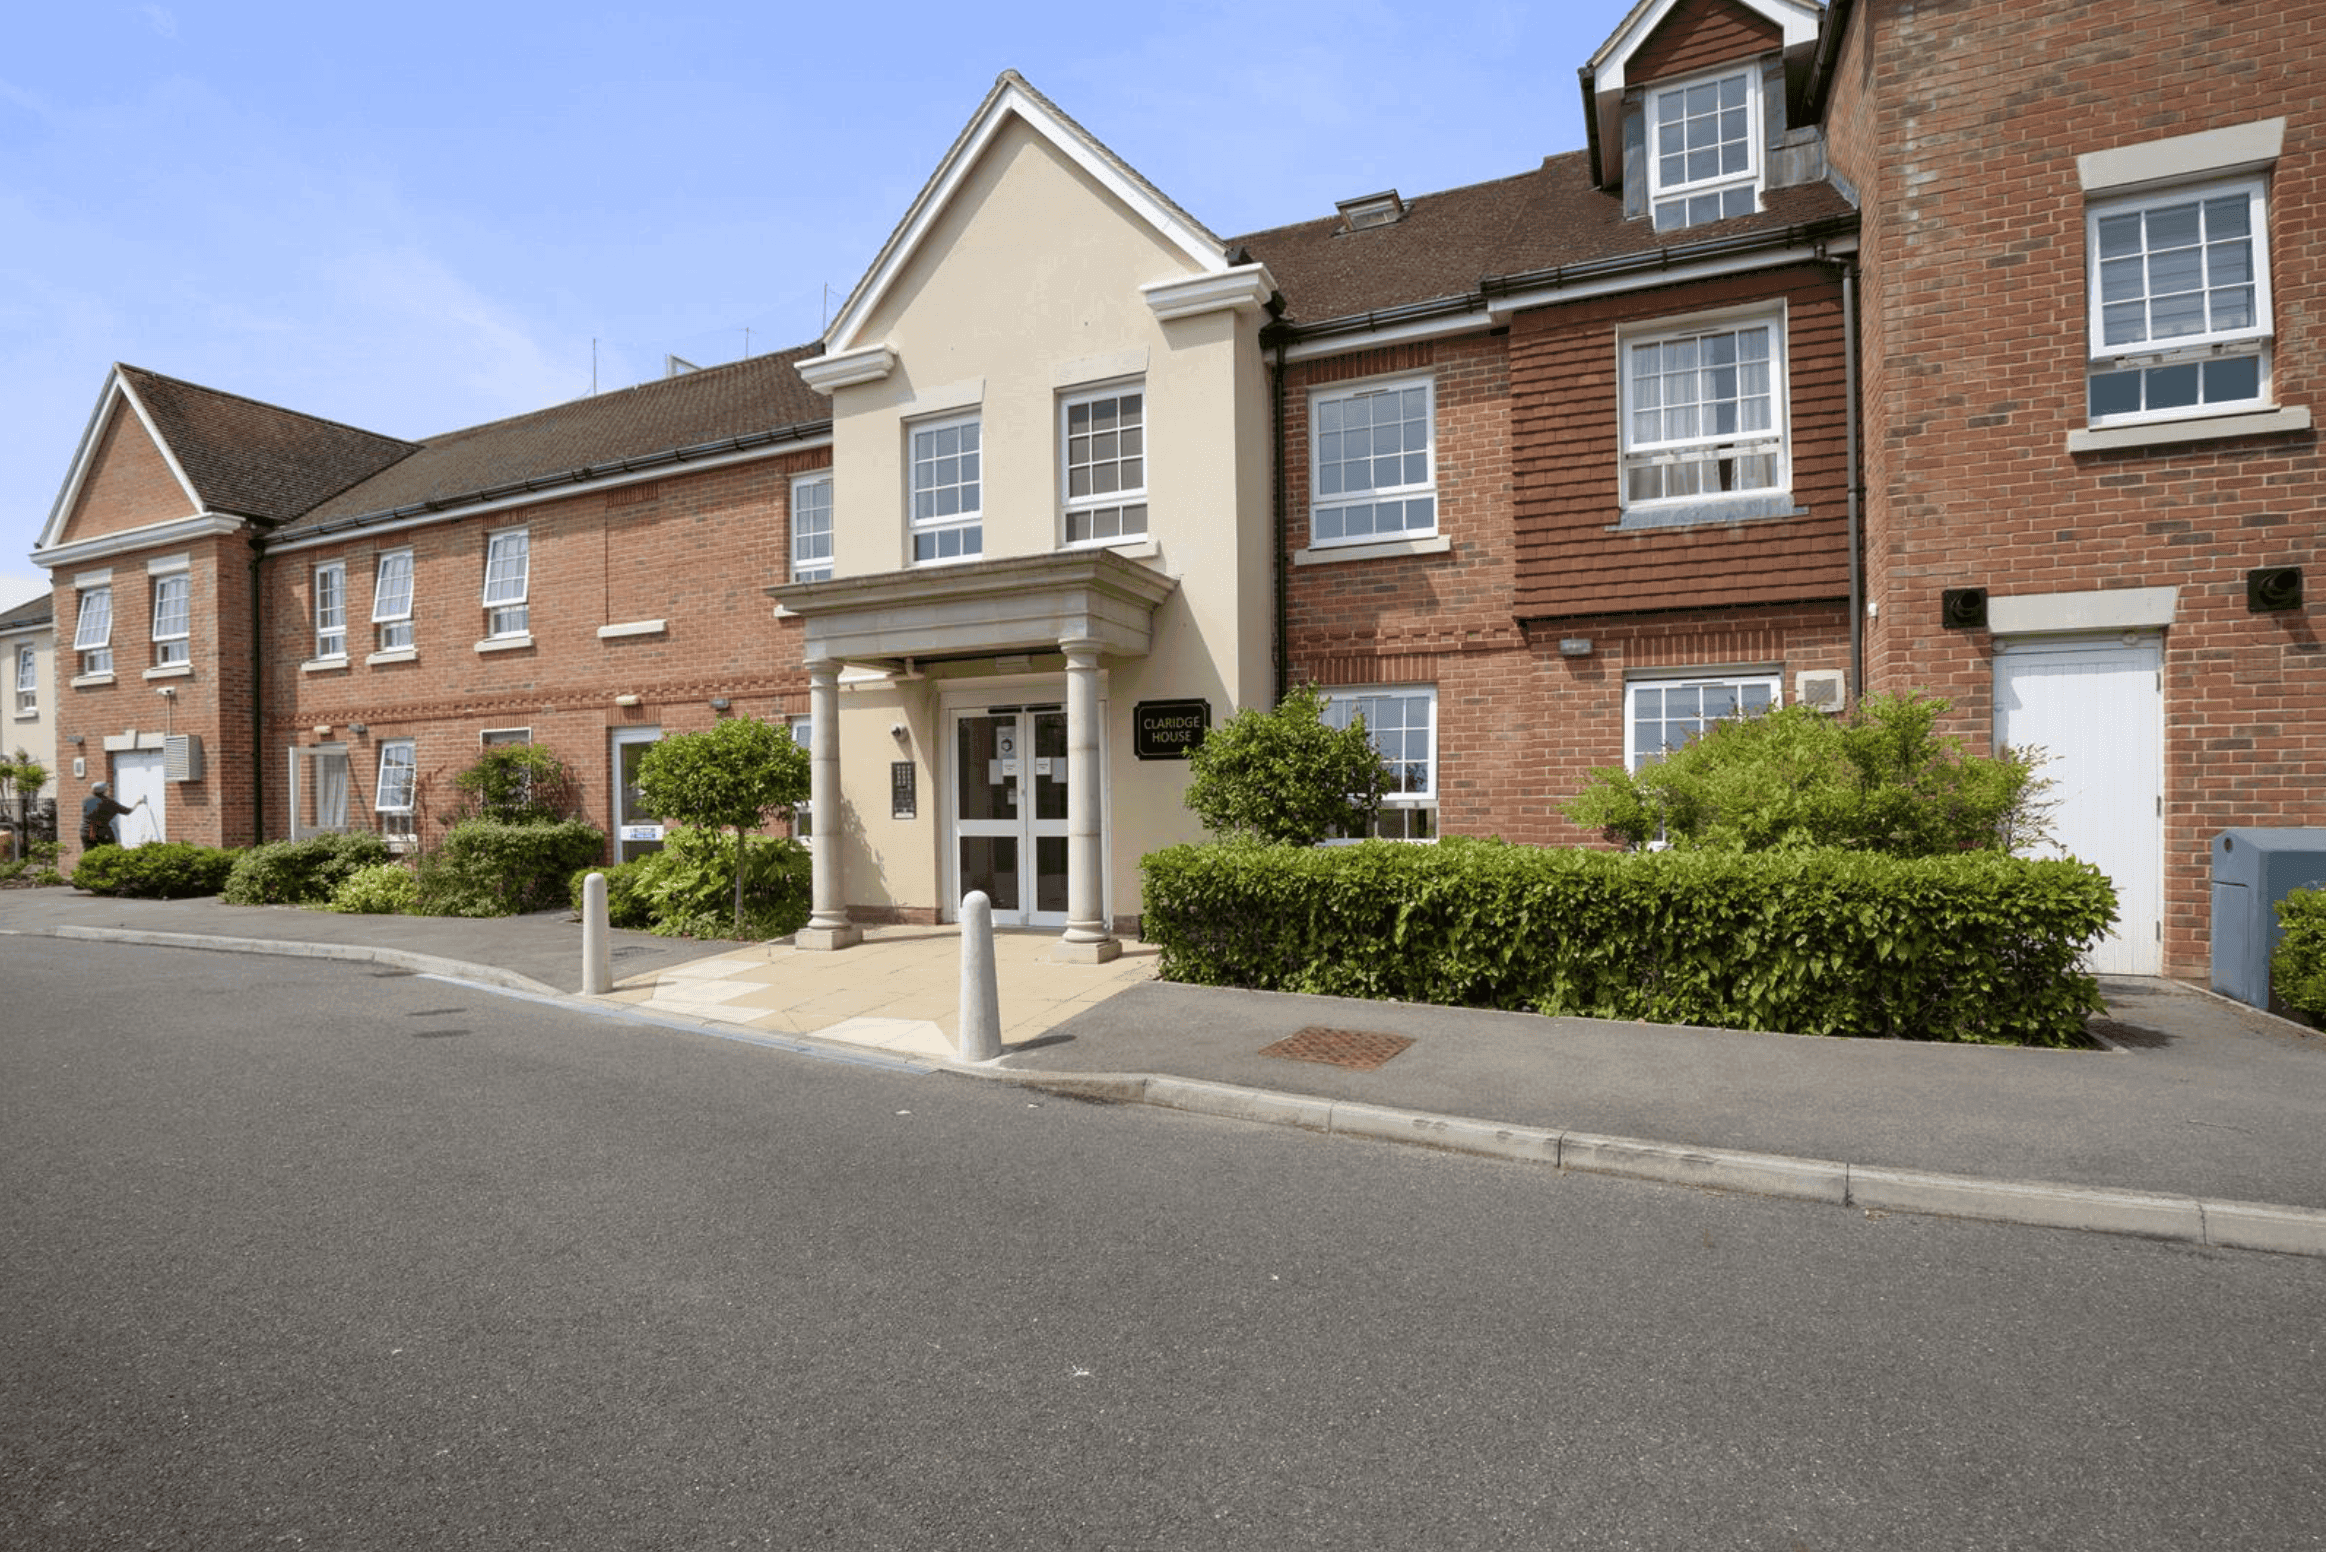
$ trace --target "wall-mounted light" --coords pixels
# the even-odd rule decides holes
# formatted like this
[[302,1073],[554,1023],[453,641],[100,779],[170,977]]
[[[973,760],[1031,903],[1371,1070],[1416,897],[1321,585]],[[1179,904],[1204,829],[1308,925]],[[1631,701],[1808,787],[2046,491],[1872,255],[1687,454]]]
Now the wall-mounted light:
[[2300,566],[2274,566],[2249,570],[2246,574],[2246,603],[2248,611],[2256,613],[2298,610],[2304,606],[2303,572]]
[[731,700],[726,697],[713,697],[708,703],[710,708],[717,712],[727,712],[731,706]]
[[629,708],[641,705],[641,697],[636,694],[618,694],[614,699],[614,704],[619,707]]
[[66,741],[71,745],[78,747],[84,745],[84,736],[78,734],[68,735]]
[[368,725],[361,722],[352,722],[347,725],[348,732],[352,735],[359,736],[367,735],[369,731]]
[[160,687],[156,693],[166,699],[175,699],[178,691],[173,687]]
[[1561,639],[1559,643],[1560,655],[1568,657],[1581,657],[1591,655],[1594,646],[1590,638],[1570,637]]
[[1965,630],[1985,630],[1988,624],[1988,590],[1982,587],[1942,589],[1942,605],[1941,624],[1944,629]]

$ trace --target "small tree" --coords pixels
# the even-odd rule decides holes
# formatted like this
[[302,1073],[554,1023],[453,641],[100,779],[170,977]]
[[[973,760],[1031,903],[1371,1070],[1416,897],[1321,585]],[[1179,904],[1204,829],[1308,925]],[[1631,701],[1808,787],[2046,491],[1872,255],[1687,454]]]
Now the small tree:
[[670,736],[650,746],[639,762],[636,784],[647,807],[667,821],[735,832],[737,861],[734,885],[734,917],[739,932],[742,924],[744,835],[762,826],[770,814],[808,799],[810,788],[810,759],[785,728],[747,717],[725,718],[706,732]]
[[16,839],[17,860],[21,860],[28,852],[33,806],[49,778],[50,772],[31,757],[27,751],[19,748],[12,759],[0,758],[0,799],[12,799],[15,821],[12,832]]
[[476,761],[452,779],[466,814],[454,817],[479,817],[513,823],[554,823],[574,815],[578,807],[575,784],[563,763],[545,745],[527,744],[496,744],[483,750]]
[[1215,835],[1254,837],[1265,842],[1312,846],[1335,832],[1362,834],[1369,826],[1388,784],[1388,771],[1358,716],[1342,729],[1324,722],[1325,698],[1313,684],[1296,687],[1270,712],[1248,707],[1208,734],[1190,757],[1191,777],[1183,801]]

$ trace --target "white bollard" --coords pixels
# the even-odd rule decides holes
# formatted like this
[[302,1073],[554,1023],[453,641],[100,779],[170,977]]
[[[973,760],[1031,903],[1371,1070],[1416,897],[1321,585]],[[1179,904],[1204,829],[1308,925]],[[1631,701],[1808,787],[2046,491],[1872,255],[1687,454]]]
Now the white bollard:
[[985,893],[974,890],[963,899],[960,910],[961,942],[961,967],[958,1042],[960,1059],[965,1062],[985,1062],[1000,1057],[998,992],[991,905]]
[[593,871],[585,877],[582,913],[583,937],[583,967],[581,991],[583,995],[605,995],[613,989],[608,918],[607,881],[603,873]]

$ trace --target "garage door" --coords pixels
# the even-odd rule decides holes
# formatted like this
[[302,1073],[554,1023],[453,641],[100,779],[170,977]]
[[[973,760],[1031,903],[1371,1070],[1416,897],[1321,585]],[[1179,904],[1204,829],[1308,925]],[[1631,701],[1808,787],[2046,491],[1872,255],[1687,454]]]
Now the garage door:
[[2055,855],[2062,851],[2098,866],[2116,886],[2119,920],[2112,934],[2097,944],[2088,963],[2098,973],[2153,975],[2161,972],[2162,774],[2161,639],[2148,633],[2133,639],[2021,638],[1997,642],[1994,734],[1999,744],[2040,746],[2053,756],[2042,772],[2053,780]]
[[[163,778],[165,754],[160,750],[118,751],[111,756],[115,800],[133,807],[133,812],[118,817],[115,834],[121,845],[132,846],[161,841],[166,837],[165,812],[167,785]],[[144,807],[136,807],[142,798]]]

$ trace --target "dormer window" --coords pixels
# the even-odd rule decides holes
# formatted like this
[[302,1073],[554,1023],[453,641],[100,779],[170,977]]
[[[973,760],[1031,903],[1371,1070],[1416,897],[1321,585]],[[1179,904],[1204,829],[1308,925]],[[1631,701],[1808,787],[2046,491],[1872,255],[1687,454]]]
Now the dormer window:
[[1396,190],[1391,190],[1338,202],[1337,206],[1346,232],[1354,232],[1395,223],[1406,213],[1406,208]]
[[1649,100],[1651,206],[1656,230],[1664,231],[1756,213],[1761,175],[1759,71],[1750,66],[1650,91]]

